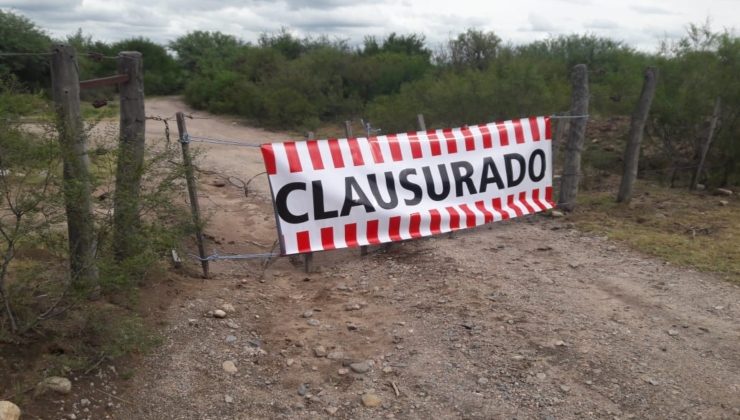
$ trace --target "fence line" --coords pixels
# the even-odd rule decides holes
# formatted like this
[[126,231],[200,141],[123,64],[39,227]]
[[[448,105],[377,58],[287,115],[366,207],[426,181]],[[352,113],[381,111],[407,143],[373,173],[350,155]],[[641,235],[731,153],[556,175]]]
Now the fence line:
[[[188,134],[184,141],[196,142],[221,145],[229,145],[241,147],[261,148],[261,145],[248,144],[243,142],[243,141],[231,139],[222,139]],[[574,119],[589,118],[588,114],[583,115],[578,115],[574,116],[564,115],[551,115],[550,118],[555,119]],[[148,118],[161,121],[167,121],[170,119],[164,119],[160,117],[148,117]]]
[[277,253],[264,253],[242,254],[234,254],[222,255],[215,251],[214,250],[214,254],[205,257],[201,257],[195,254],[189,254],[192,258],[201,261],[229,260],[236,260],[259,259],[267,259],[282,256],[281,254]]

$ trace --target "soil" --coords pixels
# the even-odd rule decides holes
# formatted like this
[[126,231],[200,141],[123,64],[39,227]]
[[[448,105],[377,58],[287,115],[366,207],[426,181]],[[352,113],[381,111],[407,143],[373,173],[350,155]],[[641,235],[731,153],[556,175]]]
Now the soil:
[[[366,419],[499,419],[651,418],[692,419],[740,418],[740,287],[712,275],[670,265],[601,238],[580,233],[565,219],[552,219],[539,215],[442,236],[374,248],[364,257],[356,250],[341,250],[314,254],[313,272],[305,274],[302,262],[287,258],[211,262],[212,279],[198,279],[199,263],[188,260],[184,274],[144,297],[165,341],[152,354],[134,360],[131,379],[116,378],[116,399],[94,392],[74,398],[92,398],[92,413],[78,412],[77,418],[158,419],[286,419],[321,418]],[[239,185],[264,170],[258,148],[199,143],[200,207],[209,217],[207,250],[222,253],[270,253],[276,236],[269,190],[264,174],[251,181],[247,195]],[[252,128],[237,119],[203,114],[186,122],[191,135],[235,140],[252,145],[285,139],[289,135]],[[149,99],[146,114],[166,117],[188,108],[177,98]],[[153,141],[163,141],[163,124],[150,120],[146,127]],[[212,312],[228,303],[235,308],[222,319],[213,318]],[[223,362],[234,361],[237,373],[226,373]],[[316,357],[316,346],[323,346],[329,357]],[[58,415],[71,412],[68,404]]]

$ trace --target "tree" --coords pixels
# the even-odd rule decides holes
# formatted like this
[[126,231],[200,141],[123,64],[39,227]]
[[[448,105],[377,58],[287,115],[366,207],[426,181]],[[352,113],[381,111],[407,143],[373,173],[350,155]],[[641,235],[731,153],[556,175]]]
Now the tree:
[[464,33],[459,34],[457,38],[449,40],[447,45],[448,55],[448,59],[453,66],[459,69],[470,67],[480,70],[485,69],[493,59],[495,59],[499,51],[502,41],[494,32],[485,32],[471,28]]
[[194,31],[180,37],[169,43],[169,47],[177,53],[177,60],[186,72],[194,72],[207,65],[205,63],[211,62],[210,66],[217,65],[226,59],[234,56],[243,44],[242,42],[233,36],[224,34],[220,32],[198,31]]
[[[0,9],[0,52],[46,53],[51,45],[50,37],[25,17]],[[14,57],[0,57],[0,76],[10,74],[15,75],[19,81],[34,89],[49,86],[49,71],[48,58],[43,56],[16,56]]]
[[167,51],[164,47],[148,39],[141,37],[122,40],[111,45],[110,49],[116,52],[127,51],[137,51],[142,53],[143,57],[145,90],[147,94],[174,94],[181,90],[182,86],[182,72],[181,68],[177,62]]

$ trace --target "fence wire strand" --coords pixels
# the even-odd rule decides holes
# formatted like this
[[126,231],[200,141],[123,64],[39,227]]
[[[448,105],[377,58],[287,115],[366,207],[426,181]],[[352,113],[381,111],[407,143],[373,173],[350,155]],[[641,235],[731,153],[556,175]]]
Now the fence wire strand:
[[[260,148],[261,145],[248,144],[240,140],[230,139],[222,139],[188,134],[186,141],[221,145],[228,145],[242,147]],[[551,119],[575,119],[588,118],[589,114],[572,116],[568,115],[559,115],[555,114],[550,116]]]
[[269,259],[281,256],[281,254],[277,253],[264,253],[242,254],[228,254],[224,255],[220,254],[216,251],[212,255],[202,258],[195,254],[188,254],[193,258],[199,261],[205,261],[228,260],[238,260],[261,259]]

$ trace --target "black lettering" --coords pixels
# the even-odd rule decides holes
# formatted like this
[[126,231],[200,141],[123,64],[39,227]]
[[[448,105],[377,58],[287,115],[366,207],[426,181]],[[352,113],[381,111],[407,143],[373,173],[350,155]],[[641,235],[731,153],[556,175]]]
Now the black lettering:
[[[341,211],[341,216],[345,216],[349,215],[353,207],[358,206],[364,206],[367,213],[370,213],[375,211],[366,194],[362,190],[356,180],[352,177],[345,177],[345,196],[343,205]],[[357,195],[357,199],[354,198],[355,192]]]
[[312,193],[313,197],[314,217],[315,220],[320,220],[338,217],[338,210],[330,211],[325,211],[324,203],[324,199],[323,188],[321,181],[317,180],[312,182]]
[[[543,150],[537,148],[532,154],[529,159],[528,170],[529,176],[532,181],[537,182],[543,179],[545,175],[546,169],[546,163],[545,154]],[[539,155],[541,162],[541,169],[539,174],[537,175],[534,174],[534,165],[535,157],[538,157]]]
[[485,157],[483,163],[483,172],[479,189],[479,192],[482,193],[486,192],[488,184],[492,183],[496,185],[498,189],[504,189],[504,185],[496,166],[494,160],[490,157]]
[[296,215],[290,212],[287,206],[287,199],[290,193],[296,190],[301,190],[306,191],[306,183],[296,182],[284,185],[278,192],[276,196],[276,206],[279,217],[288,223],[295,224],[307,222],[309,218],[307,213]]
[[385,172],[386,187],[389,197],[389,201],[385,203],[380,193],[377,183],[377,178],[375,174],[371,174],[367,176],[371,191],[376,201],[380,207],[387,210],[397,207],[398,203],[398,198],[396,193],[394,180],[392,172]]
[[439,164],[438,167],[442,183],[442,191],[439,193],[436,192],[434,186],[434,180],[431,173],[430,167],[426,166],[422,168],[425,179],[428,194],[431,199],[435,201],[441,201],[447,198],[450,192],[450,186],[449,179],[446,168],[444,164]]
[[[462,188],[464,183],[467,187],[469,194],[476,194],[476,189],[473,181],[471,178],[474,171],[473,167],[470,163],[463,161],[459,162],[452,162],[451,166],[453,174],[455,180],[456,196],[460,197],[464,195]],[[461,173],[463,168],[465,170],[465,174]]]
[[[510,188],[514,187],[520,184],[524,178],[526,171],[525,165],[526,163],[525,159],[520,154],[513,153],[504,155],[507,179],[507,187]],[[516,161],[519,165],[519,169],[518,176],[514,179],[513,172],[512,161]]]
[[400,172],[399,178],[401,187],[405,189],[414,193],[413,199],[405,199],[404,201],[406,205],[410,206],[414,205],[418,205],[422,200],[423,195],[423,191],[421,187],[413,182],[409,181],[408,177],[411,175],[416,175],[416,169],[405,169]]

